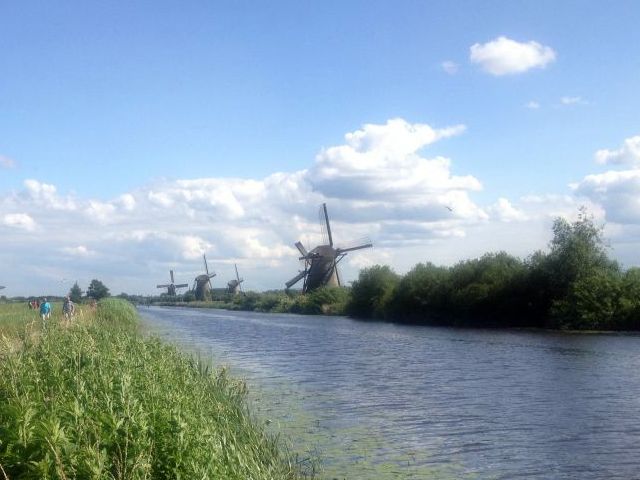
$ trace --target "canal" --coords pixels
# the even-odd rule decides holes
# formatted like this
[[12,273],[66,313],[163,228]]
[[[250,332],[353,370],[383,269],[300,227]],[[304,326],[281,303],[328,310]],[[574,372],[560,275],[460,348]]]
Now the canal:
[[150,307],[139,309],[145,323],[153,332],[185,349],[212,358],[218,364],[228,365],[233,373],[246,379],[251,391],[250,402],[262,421],[291,440],[291,447],[305,462],[321,462],[324,478],[373,479],[395,478],[542,479],[640,479],[640,335],[578,334],[530,331],[454,329],[356,321],[343,317],[285,315],[200,309]]

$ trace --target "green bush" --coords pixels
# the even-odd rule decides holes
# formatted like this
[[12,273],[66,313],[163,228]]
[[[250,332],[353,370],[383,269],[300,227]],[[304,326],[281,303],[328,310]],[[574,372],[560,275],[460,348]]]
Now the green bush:
[[393,297],[394,291],[399,282],[400,278],[390,267],[377,265],[360,271],[358,280],[353,282],[351,290],[351,297],[347,305],[346,309],[349,314],[355,317],[366,318],[386,318],[390,301]]

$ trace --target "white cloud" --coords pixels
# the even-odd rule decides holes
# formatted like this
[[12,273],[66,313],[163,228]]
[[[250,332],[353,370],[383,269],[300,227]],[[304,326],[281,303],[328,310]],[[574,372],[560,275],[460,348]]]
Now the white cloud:
[[484,44],[476,43],[470,47],[470,61],[478,65],[487,73],[498,76],[523,73],[533,68],[543,68],[555,60],[556,54],[553,49],[534,41],[524,43],[501,36]]
[[536,101],[532,101],[534,100],[530,101],[525,104],[525,108],[529,109],[536,110],[540,108],[540,104]]
[[493,214],[497,218],[501,221],[505,222],[518,221],[522,221],[528,219],[524,212],[514,207],[508,199],[504,198],[499,198],[497,202],[489,208],[489,212]]
[[574,186],[575,192],[602,206],[606,212],[606,219],[615,223],[640,225],[640,169],[620,171],[609,171],[599,174],[588,175],[581,181]]
[[29,215],[25,213],[12,213],[10,214],[5,214],[3,217],[3,224],[6,226],[24,230],[29,231],[34,231],[36,228],[36,223],[33,218]]
[[588,103],[586,100],[579,96],[563,96],[560,100],[561,104],[566,106],[573,105],[587,105]]
[[33,179],[28,179],[24,181],[25,189],[23,193],[23,196],[27,197],[28,201],[36,203],[40,207],[45,209],[62,210],[75,210],[77,207],[74,200],[70,197],[61,197],[57,194],[57,190],[54,185],[43,183]]
[[97,253],[89,249],[83,245],[79,245],[74,247],[63,247],[61,250],[62,252],[72,256],[81,257],[88,257],[93,255]]
[[99,223],[108,223],[114,220],[114,214],[116,211],[116,206],[112,203],[90,200],[88,206],[85,210],[85,214],[93,221]]
[[304,175],[314,191],[326,198],[339,200],[342,205],[341,215],[351,218],[360,218],[369,221],[377,220],[413,218],[423,220],[439,220],[446,215],[445,206],[455,204],[458,217],[477,218],[484,214],[469,201],[468,193],[482,189],[481,181],[470,175],[459,176],[451,173],[451,160],[440,156],[429,158],[422,157],[418,151],[440,139],[460,134],[465,130],[462,125],[437,130],[425,124],[410,124],[400,119],[393,119],[382,125],[365,125],[362,129],[345,135],[346,143],[323,150],[316,158],[315,165]]
[[4,169],[8,169],[15,168],[16,164],[16,163],[12,158],[2,155],[0,155],[0,168]]
[[596,152],[595,157],[596,162],[600,164],[621,164],[640,165],[640,135],[625,139],[622,146],[616,150],[601,149]]
[[458,72],[459,68],[459,65],[452,61],[448,60],[441,63],[441,67],[443,71],[450,75],[454,75]]
[[136,202],[135,197],[131,194],[122,194],[117,200],[117,202],[123,209],[127,211],[131,211],[135,208],[136,204]]

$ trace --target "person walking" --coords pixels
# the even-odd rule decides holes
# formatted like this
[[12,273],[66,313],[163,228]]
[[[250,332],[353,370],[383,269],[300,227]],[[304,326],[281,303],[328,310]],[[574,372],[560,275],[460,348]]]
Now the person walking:
[[47,326],[46,325],[46,321],[50,319],[51,313],[51,308],[52,310],[51,304],[46,300],[48,299],[44,298],[40,305],[40,314],[42,319],[43,327]]
[[66,320],[68,321],[74,316],[75,312],[75,305],[71,299],[70,300],[70,296],[67,296],[64,301],[63,306],[63,314]]

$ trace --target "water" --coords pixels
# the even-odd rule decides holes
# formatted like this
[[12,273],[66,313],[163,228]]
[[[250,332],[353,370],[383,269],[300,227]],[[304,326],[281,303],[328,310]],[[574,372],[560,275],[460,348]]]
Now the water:
[[212,356],[246,378],[253,392],[252,401],[261,418],[271,421],[271,427],[288,435],[301,456],[321,456],[325,478],[374,479],[390,478],[549,479],[640,479],[640,335],[583,335],[521,331],[456,329],[361,322],[342,317],[304,316],[154,307],[141,309],[142,316],[153,330],[185,347]]

